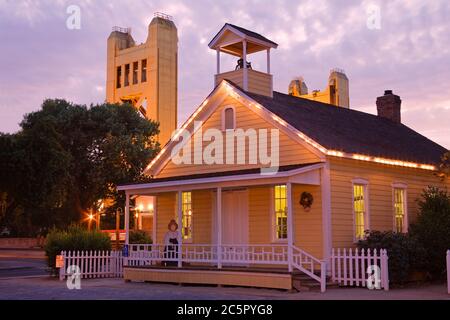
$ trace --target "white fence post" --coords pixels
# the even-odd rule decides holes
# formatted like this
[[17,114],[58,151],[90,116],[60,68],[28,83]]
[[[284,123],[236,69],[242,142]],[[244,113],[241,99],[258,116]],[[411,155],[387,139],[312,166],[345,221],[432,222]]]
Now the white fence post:
[[389,278],[388,263],[388,259],[387,250],[385,249],[383,250],[382,248],[381,253],[381,272],[382,286],[383,286],[385,291],[388,291],[389,289]]
[[450,294],[450,250],[448,250],[447,253],[446,259],[447,275],[448,294]]

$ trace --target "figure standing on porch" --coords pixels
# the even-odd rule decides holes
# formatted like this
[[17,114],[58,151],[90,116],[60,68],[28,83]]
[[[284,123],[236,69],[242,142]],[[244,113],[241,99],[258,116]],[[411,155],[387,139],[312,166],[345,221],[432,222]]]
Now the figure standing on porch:
[[181,241],[181,235],[178,229],[178,225],[175,220],[172,219],[169,223],[168,226],[169,231],[165,234],[164,239],[164,257],[167,259],[171,259],[171,261],[163,261],[163,266],[177,266],[177,261],[173,261],[178,258],[178,245]]

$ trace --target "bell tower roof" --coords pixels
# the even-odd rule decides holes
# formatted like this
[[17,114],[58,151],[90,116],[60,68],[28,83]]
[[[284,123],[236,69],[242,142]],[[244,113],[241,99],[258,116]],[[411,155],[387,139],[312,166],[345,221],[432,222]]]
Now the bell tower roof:
[[235,25],[228,23],[227,22],[214,37],[209,44],[209,48],[217,50],[218,49],[222,52],[230,54],[235,56],[242,57],[244,52],[243,41],[245,40],[247,44],[247,54],[249,54],[273,48],[277,48],[278,44],[257,33]]

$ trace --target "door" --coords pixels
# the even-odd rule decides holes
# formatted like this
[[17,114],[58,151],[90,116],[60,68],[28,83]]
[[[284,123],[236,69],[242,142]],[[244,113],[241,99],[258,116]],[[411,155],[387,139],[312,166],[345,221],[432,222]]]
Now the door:
[[222,195],[222,245],[241,245],[248,244],[248,190],[232,190],[230,191],[224,191]]

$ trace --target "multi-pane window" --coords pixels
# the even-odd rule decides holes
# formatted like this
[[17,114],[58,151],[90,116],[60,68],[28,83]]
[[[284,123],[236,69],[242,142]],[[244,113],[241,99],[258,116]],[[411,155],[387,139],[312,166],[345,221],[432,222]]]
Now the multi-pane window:
[[395,230],[396,232],[401,233],[405,231],[405,189],[401,188],[394,188],[394,200]]
[[355,239],[359,240],[364,238],[367,223],[366,210],[367,210],[366,203],[366,186],[362,184],[354,184],[353,189],[354,212],[355,218]]
[[287,204],[287,189],[286,185],[278,185],[274,187],[275,223],[275,236],[277,240],[287,239],[287,209],[288,211]]
[[182,192],[182,235],[183,239],[192,239],[192,196],[191,192]]
[[225,130],[234,129],[235,124],[234,123],[234,109],[232,108],[226,108],[224,112],[224,128]]
[[133,71],[132,76],[133,80],[133,84],[137,84],[138,82],[138,62],[136,61],[137,62],[133,62]]
[[119,66],[117,67],[116,80],[116,88],[121,88],[121,66]]
[[130,64],[126,64],[125,66],[125,70],[124,77],[125,75],[124,81],[124,85],[125,87],[129,85],[129,80],[130,68]]
[[141,82],[146,82],[147,80],[147,60],[145,59],[141,61]]

